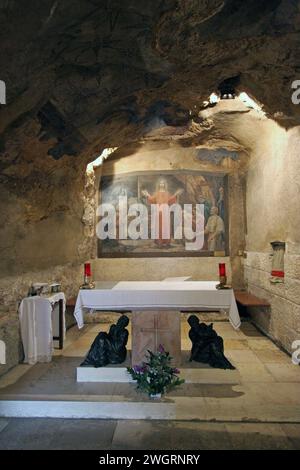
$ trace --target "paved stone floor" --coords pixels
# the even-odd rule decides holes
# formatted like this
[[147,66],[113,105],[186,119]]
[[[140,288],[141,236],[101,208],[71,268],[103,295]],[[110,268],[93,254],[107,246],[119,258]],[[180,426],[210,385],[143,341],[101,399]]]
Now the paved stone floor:
[[[0,418],[0,449],[281,449],[300,449],[300,367],[293,365],[289,356],[281,351],[249,322],[243,322],[239,331],[233,330],[229,323],[223,321],[214,323],[215,330],[223,337],[226,355],[236,367],[236,371],[224,371],[205,367],[201,369],[202,383],[186,384],[168,396],[167,400],[175,404],[179,412],[173,420],[149,420],[25,418]],[[55,356],[50,364],[20,365],[0,378],[0,400],[6,396],[44,394],[105,395],[124,400],[124,411],[127,401],[140,402],[147,399],[137,394],[133,384],[114,384],[76,383],[74,369],[79,364],[99,330],[107,330],[110,325],[88,324],[81,332],[74,328],[68,331],[67,340],[63,351],[56,350]],[[190,349],[187,324],[182,323],[182,349]]]
[[266,449],[291,450],[300,449],[300,424],[216,423],[207,423],[153,421],[137,421],[89,420],[28,418],[24,419],[6,419],[0,418],[0,449],[87,449],[102,450],[118,449],[122,450],[143,449],[159,450],[164,449],[177,450],[246,449],[254,449],[259,450]]

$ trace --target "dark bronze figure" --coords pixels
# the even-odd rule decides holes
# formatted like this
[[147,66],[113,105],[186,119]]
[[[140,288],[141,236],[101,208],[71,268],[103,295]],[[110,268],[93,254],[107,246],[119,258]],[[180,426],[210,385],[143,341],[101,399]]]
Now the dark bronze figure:
[[88,366],[101,367],[110,364],[119,364],[125,361],[127,352],[126,347],[128,339],[128,331],[126,328],[129,322],[127,315],[122,315],[118,320],[116,324],[111,325],[108,333],[104,332],[100,332],[94,340],[88,353],[85,359],[80,366]]
[[236,369],[227,359],[224,354],[224,349],[223,340],[216,332],[213,328],[213,324],[207,325],[204,323],[200,323],[198,317],[192,315],[188,318],[188,322],[191,327],[189,332],[189,336],[192,342],[192,347],[190,361],[194,361],[198,362],[207,363],[212,367],[226,369]]

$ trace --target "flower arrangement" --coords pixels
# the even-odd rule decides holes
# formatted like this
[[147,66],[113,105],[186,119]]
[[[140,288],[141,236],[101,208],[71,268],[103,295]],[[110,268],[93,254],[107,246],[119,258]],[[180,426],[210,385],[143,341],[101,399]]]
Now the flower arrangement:
[[164,349],[162,345],[160,345],[157,352],[154,353],[148,350],[148,362],[144,362],[140,365],[137,365],[133,367],[128,367],[127,370],[131,375],[133,379],[137,381],[137,388],[149,394],[149,396],[161,395],[173,388],[185,382],[176,375],[180,373],[178,369],[171,366],[172,357]]

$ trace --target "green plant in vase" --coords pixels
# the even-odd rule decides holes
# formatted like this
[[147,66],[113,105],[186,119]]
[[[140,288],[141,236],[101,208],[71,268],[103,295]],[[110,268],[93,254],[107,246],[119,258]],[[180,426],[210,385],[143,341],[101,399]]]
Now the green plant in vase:
[[131,375],[133,379],[137,382],[137,388],[142,391],[147,393],[151,397],[158,397],[170,390],[184,383],[184,380],[179,378],[178,375],[180,371],[171,365],[172,358],[169,353],[170,352],[165,351],[162,345],[160,345],[157,352],[152,352],[148,350],[147,361],[133,367],[128,367],[127,370]]

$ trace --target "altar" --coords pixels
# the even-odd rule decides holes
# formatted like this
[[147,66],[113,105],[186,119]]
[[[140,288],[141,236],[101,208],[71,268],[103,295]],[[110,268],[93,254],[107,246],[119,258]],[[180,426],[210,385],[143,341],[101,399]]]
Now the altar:
[[97,282],[94,289],[80,289],[75,306],[74,314],[79,328],[84,326],[84,311],[132,311],[132,363],[136,364],[145,359],[146,350],[156,350],[161,343],[170,353],[176,363],[179,364],[181,351],[180,344],[180,312],[201,311],[227,311],[229,320],[234,329],[238,329],[241,324],[233,289],[217,289],[218,281],[176,281],[172,282],[156,281],[123,281],[119,282]]

